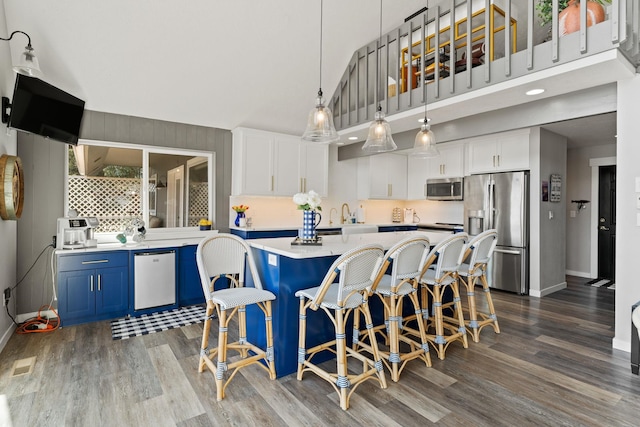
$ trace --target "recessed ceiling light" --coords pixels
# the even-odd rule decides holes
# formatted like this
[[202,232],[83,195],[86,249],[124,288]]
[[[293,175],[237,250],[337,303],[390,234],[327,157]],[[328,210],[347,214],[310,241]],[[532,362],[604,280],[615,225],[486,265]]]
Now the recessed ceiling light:
[[349,137],[348,139],[353,141],[358,140],[358,137],[354,136]]
[[546,90],[542,89],[533,89],[526,92],[526,95],[532,96],[534,95],[538,95],[544,92]]
[[337,146],[341,146],[344,145],[344,142],[337,142],[336,144]]

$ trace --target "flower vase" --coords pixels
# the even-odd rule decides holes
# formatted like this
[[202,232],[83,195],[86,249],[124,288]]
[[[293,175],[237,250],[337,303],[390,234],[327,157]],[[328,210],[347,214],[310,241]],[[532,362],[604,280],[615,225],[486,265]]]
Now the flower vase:
[[235,224],[238,228],[240,226],[240,222],[241,218],[245,218],[245,212],[237,212],[237,215],[235,220]]
[[321,216],[318,212],[311,210],[303,210],[303,223],[301,239],[306,240],[314,240],[317,238],[316,233],[316,228],[319,224],[321,220]]

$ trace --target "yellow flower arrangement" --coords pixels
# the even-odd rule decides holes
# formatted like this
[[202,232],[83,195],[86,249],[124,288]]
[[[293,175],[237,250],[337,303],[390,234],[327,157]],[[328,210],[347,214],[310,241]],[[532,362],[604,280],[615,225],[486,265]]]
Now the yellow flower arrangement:
[[232,208],[235,212],[239,213],[243,213],[250,208],[248,207],[250,206],[243,205],[240,205],[236,206],[232,206]]
[[199,220],[198,225],[201,226],[211,226],[212,224],[212,222],[210,220],[203,218]]

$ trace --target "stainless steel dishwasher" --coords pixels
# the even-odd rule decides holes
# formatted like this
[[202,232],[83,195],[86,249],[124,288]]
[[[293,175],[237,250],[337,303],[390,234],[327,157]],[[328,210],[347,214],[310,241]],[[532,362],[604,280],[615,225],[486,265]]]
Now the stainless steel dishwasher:
[[137,310],[175,304],[176,300],[176,291],[175,270],[176,266],[175,251],[157,251],[155,252],[142,252],[134,254],[134,309]]

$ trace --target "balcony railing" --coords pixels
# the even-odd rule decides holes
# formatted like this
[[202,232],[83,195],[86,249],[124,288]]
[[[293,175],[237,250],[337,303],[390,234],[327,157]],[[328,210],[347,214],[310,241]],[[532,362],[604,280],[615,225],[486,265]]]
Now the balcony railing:
[[553,0],[552,22],[542,26],[536,8],[537,0],[446,0],[447,7],[436,6],[404,23],[399,27],[356,51],[348,65],[331,100],[336,128],[343,130],[372,121],[378,103],[389,116],[424,105],[425,96],[432,102],[445,99],[617,48],[635,68],[640,66],[640,3],[636,0],[614,0],[606,7],[605,21],[587,27],[587,0],[580,0],[580,29],[569,34],[561,35],[561,25],[558,19],[558,0]]

